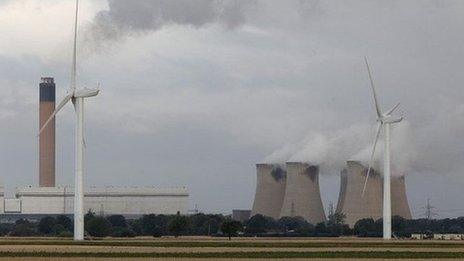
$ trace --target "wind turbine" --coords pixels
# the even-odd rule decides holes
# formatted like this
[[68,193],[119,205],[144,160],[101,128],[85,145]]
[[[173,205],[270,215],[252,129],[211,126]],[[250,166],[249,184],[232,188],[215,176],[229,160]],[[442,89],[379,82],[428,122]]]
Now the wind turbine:
[[365,61],[369,77],[374,100],[375,107],[377,115],[377,129],[367,173],[362,193],[363,197],[368,181],[370,172],[374,163],[374,156],[378,140],[379,140],[381,130],[383,126],[385,135],[384,146],[384,173],[383,196],[383,239],[391,239],[391,173],[390,169],[391,165],[390,158],[391,152],[390,148],[391,134],[390,135],[391,125],[402,121],[403,117],[396,117],[391,114],[401,105],[398,103],[385,113],[382,113],[378,102],[375,88],[367,58],[365,58]]
[[77,47],[78,18],[79,0],[76,0],[74,28],[74,37],[72,62],[71,79],[70,88],[67,94],[58,105],[50,117],[39,131],[39,136],[47,125],[64,106],[70,101],[72,101],[76,113],[75,152],[75,181],[74,204],[74,240],[84,240],[84,211],[83,207],[84,191],[83,192],[84,150],[85,145],[84,136],[84,99],[95,96],[99,93],[98,89],[85,89],[76,90],[76,83]]

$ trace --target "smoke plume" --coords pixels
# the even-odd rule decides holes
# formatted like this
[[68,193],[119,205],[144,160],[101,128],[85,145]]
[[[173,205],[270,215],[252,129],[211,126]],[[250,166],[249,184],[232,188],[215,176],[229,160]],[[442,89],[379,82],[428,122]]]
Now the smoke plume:
[[198,28],[214,23],[222,25],[225,29],[233,29],[243,24],[246,21],[245,10],[255,2],[232,0],[204,0],[188,1],[166,0],[140,0],[134,1],[108,0],[108,10],[101,11],[96,14],[91,24],[87,25],[85,32],[86,39],[97,43],[101,43],[107,41],[116,41],[133,34],[143,34],[158,30],[165,26],[174,25],[183,25]]

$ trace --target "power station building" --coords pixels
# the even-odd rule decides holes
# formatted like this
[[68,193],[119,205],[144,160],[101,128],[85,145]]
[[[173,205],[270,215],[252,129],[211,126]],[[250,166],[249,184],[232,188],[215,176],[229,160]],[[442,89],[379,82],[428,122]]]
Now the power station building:
[[[39,139],[39,186],[30,186],[17,188],[13,198],[4,198],[4,188],[0,186],[0,220],[6,221],[26,217],[31,218],[49,215],[73,215],[74,188],[66,186],[57,187],[55,183],[55,119],[52,119],[48,126],[42,132]],[[171,188],[139,187],[90,187],[84,188],[84,210],[103,215],[121,214],[127,217],[136,217],[146,214],[187,214],[189,194],[185,187]],[[55,110],[55,83],[52,77],[42,77],[39,86],[39,130]]]
[[[178,213],[187,215],[188,193],[185,188],[164,188],[142,187],[91,187],[85,190],[84,205],[84,210],[103,215],[121,214],[127,217],[138,216],[146,214],[174,214]],[[22,187],[16,189],[15,198],[3,200],[5,203],[4,208],[0,208],[0,213],[11,214],[36,215],[67,215],[73,213],[74,188],[70,187]]]
[[[379,219],[383,217],[383,179],[379,172],[371,170],[365,192],[363,197],[362,193],[367,173],[367,168],[357,161],[348,161],[346,168],[341,173],[340,192],[336,212],[343,213],[346,217],[345,222],[352,227],[359,219],[368,218]],[[412,218],[407,199],[404,176],[392,176],[391,182],[392,208],[392,214],[408,219]]]

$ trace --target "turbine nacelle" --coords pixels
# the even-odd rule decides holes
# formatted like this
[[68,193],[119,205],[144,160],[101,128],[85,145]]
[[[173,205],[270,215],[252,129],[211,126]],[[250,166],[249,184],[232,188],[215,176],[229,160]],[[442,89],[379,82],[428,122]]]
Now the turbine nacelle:
[[99,91],[99,89],[89,89],[83,88],[85,89],[75,91],[73,97],[78,98],[85,98],[92,97],[98,95]]
[[403,118],[402,116],[398,117],[393,116],[389,115],[383,115],[382,118],[380,118],[379,117],[378,122],[381,122],[383,124],[391,124],[400,122],[404,119]]
[[380,121],[382,123],[389,123],[389,124],[401,122],[403,120],[403,116],[392,116],[392,114],[400,105],[400,103],[398,103],[389,110],[385,113],[380,115],[382,116],[377,120]]

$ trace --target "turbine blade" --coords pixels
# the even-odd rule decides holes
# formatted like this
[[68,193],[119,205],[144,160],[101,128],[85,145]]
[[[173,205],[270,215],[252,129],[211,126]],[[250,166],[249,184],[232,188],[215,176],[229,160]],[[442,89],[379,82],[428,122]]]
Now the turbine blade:
[[77,57],[77,43],[78,23],[78,14],[79,4],[79,0],[76,0],[75,12],[74,31],[73,50],[72,62],[71,77],[71,86],[70,84],[71,94],[76,88],[76,77]]
[[371,71],[368,62],[367,57],[365,57],[365,61],[367,68],[368,73],[370,81],[371,89],[372,89],[375,106],[377,114],[377,115],[380,119],[382,116],[381,109],[380,109],[377,97],[373,80],[371,73]]
[[391,115],[400,105],[400,103],[397,103],[396,105],[386,112],[387,115]]
[[68,94],[68,95],[63,98],[63,99],[58,105],[54,111],[44,124],[39,131],[38,136],[40,136],[40,135],[45,128],[49,123],[61,109],[65,106],[67,102],[69,102],[73,96],[73,94]]
[[362,192],[362,196],[364,196],[367,185],[368,180],[369,178],[370,172],[374,163],[374,157],[377,144],[380,134],[382,125],[383,125],[380,121],[378,124],[375,138],[371,155],[370,161],[369,163],[365,181],[364,184],[364,186]]

